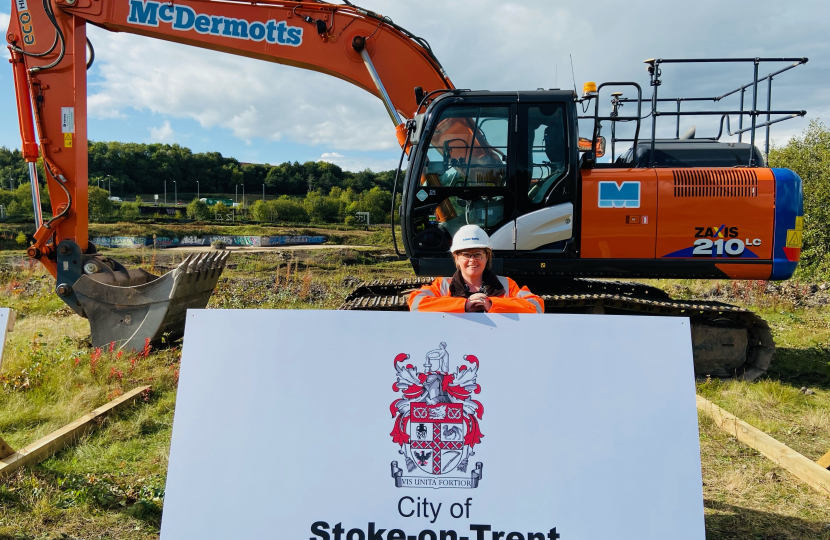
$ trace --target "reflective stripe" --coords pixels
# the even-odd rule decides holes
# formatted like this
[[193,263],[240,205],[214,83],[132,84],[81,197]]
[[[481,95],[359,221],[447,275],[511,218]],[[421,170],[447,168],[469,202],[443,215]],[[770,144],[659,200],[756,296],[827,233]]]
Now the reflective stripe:
[[520,298],[523,298],[530,295],[533,295],[533,293],[529,291],[522,291],[520,290],[518,294],[519,299]]
[[500,276],[497,276],[498,279],[504,291],[504,297],[510,297],[510,290],[508,278]]
[[450,280],[449,280],[445,278],[441,278],[440,293],[441,296],[447,296],[449,295],[450,287]]
[[541,306],[539,301],[535,298],[529,298],[531,299],[527,299],[527,301],[533,304],[535,308],[537,313],[544,313],[543,307]]
[[419,305],[423,298],[431,297],[435,297],[435,294],[431,291],[422,289],[416,295],[413,299],[410,305],[410,311],[418,311]]

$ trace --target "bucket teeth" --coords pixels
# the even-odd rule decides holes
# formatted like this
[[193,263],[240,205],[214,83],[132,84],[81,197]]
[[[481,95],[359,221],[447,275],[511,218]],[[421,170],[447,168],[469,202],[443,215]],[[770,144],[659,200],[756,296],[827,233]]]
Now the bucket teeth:
[[194,256],[194,254],[188,254],[183,261],[179,264],[177,268],[181,270],[186,271],[187,268]]
[[204,255],[200,257],[197,263],[197,268],[200,273],[203,269],[204,270],[207,265],[208,260],[210,259],[211,255],[210,253],[205,253]]
[[195,255],[189,262],[186,267],[185,270],[187,274],[193,273],[196,269],[198,263],[199,255]]

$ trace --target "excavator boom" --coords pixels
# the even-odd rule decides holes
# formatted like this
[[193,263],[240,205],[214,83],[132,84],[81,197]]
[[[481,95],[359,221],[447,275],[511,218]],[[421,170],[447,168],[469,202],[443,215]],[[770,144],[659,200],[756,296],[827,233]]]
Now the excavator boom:
[[[56,292],[74,311],[90,320],[94,346],[116,342],[119,347],[141,348],[147,339],[155,342],[182,334],[185,309],[205,306],[226,262],[227,255],[188,259],[172,272],[160,277],[138,269],[130,269],[98,253],[88,238],[87,71],[95,53],[86,35],[87,22],[114,32],[126,32],[325,73],[354,84],[381,99],[401,138],[405,119],[417,106],[412,91],[417,86],[427,92],[454,87],[425,41],[393,23],[389,18],[354,6],[307,2],[183,0],[171,3],[148,0],[13,0],[11,24],[6,36],[12,58],[24,158],[29,164],[36,229],[29,256],[41,262],[56,279]],[[39,158],[43,161],[53,218],[42,220],[36,162]]]

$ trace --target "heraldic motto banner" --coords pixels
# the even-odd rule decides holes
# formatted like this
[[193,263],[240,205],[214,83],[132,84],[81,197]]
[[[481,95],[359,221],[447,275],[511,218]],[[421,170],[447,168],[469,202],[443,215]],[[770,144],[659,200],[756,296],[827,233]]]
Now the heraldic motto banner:
[[160,540],[278,539],[347,540],[594,540],[600,538],[704,540],[701,473],[689,320],[676,318],[573,315],[515,315],[255,310],[192,310],[188,312]]

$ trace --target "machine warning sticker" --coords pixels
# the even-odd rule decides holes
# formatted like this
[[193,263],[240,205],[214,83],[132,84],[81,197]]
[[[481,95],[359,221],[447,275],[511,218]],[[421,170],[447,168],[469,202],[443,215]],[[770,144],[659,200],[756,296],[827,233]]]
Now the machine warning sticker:
[[73,147],[72,146],[72,133],[64,133],[64,147],[69,148]]
[[641,186],[640,181],[625,181],[619,184],[615,181],[600,181],[598,184],[598,208],[640,208]]
[[428,196],[425,190],[422,189],[417,192],[416,196],[422,203],[427,197],[428,199]]
[[61,116],[62,132],[66,134],[67,133],[69,134],[74,133],[75,129],[74,116],[74,107],[61,107]]
[[789,229],[787,232],[786,247],[793,248],[798,248],[802,247],[803,239],[803,216],[797,216],[795,222],[795,229]]

